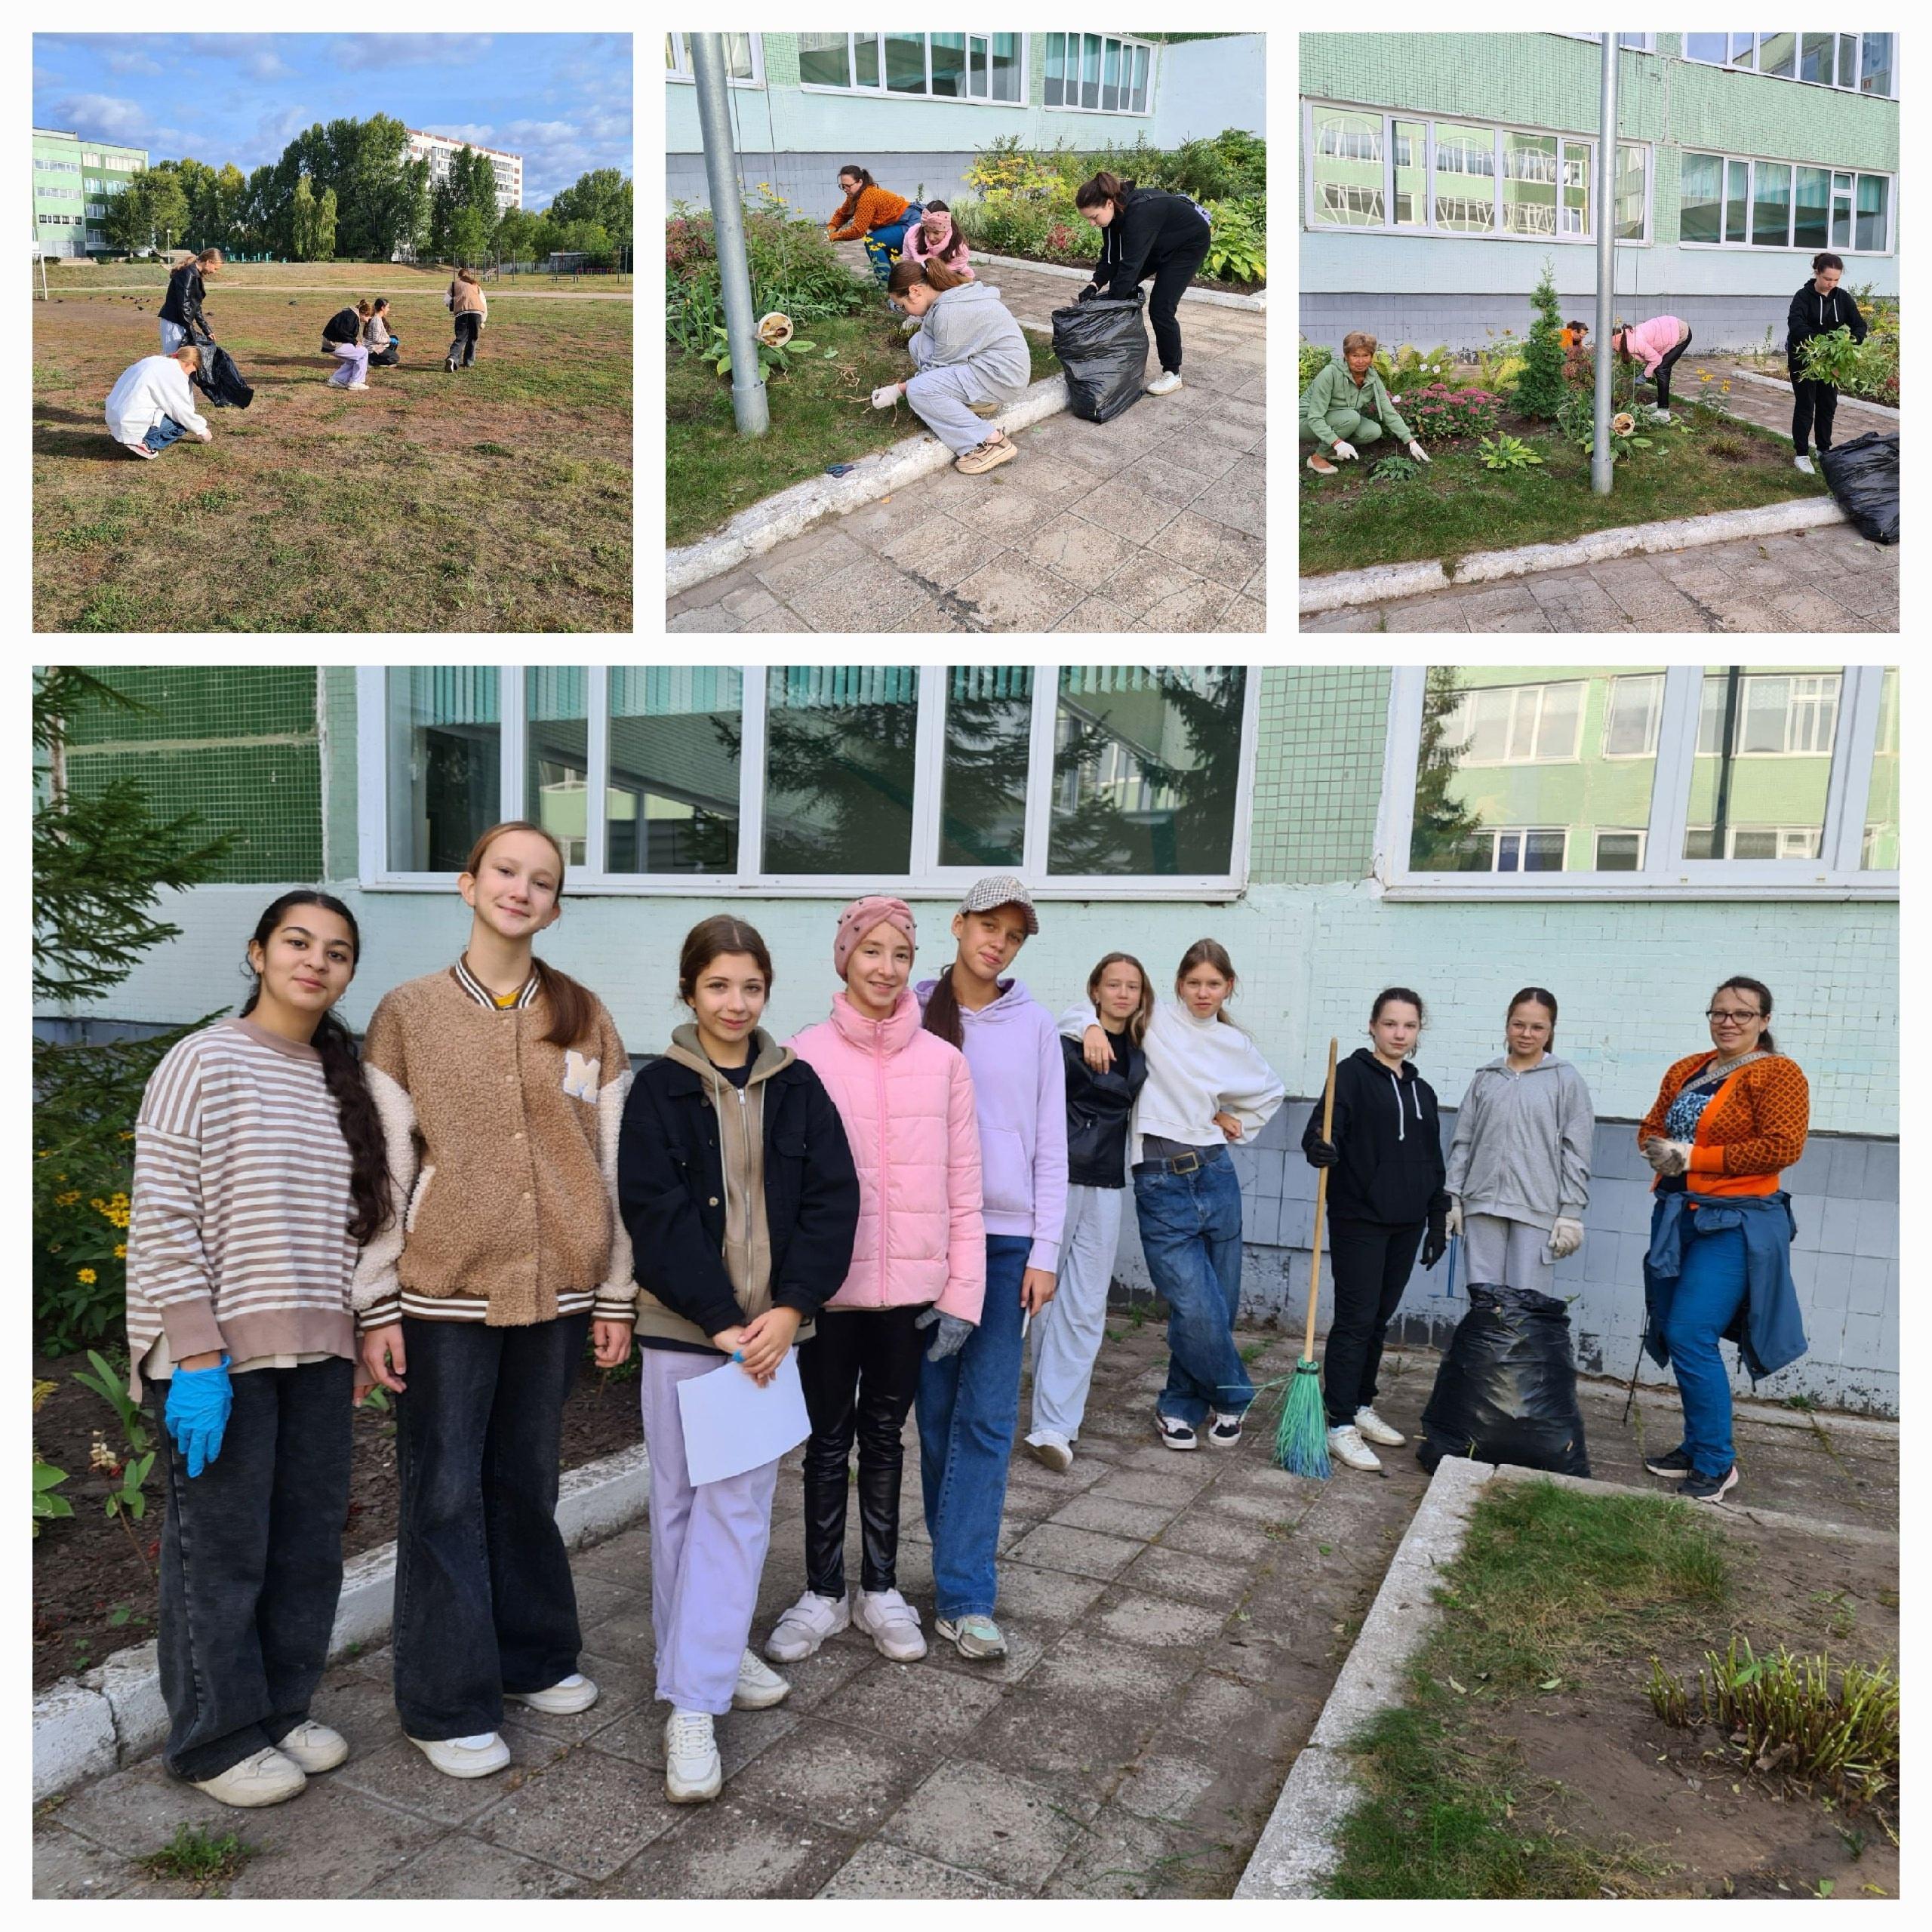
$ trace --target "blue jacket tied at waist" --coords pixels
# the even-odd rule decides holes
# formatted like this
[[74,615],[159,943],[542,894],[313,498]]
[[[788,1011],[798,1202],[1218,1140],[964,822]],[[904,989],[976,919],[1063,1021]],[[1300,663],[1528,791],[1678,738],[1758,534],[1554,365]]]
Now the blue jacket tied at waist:
[[1654,1198],[1651,1243],[1643,1264],[1647,1300],[1646,1349],[1660,1366],[1668,1366],[1670,1355],[1663,1333],[1681,1268],[1684,1242],[1734,1228],[1743,1230],[1746,1254],[1746,1294],[1738,1315],[1723,1337],[1735,1343],[1755,1383],[1801,1357],[1808,1349],[1789,1259],[1795,1227],[1789,1194],[1782,1191],[1761,1196],[1715,1197],[1680,1191],[1658,1194]]

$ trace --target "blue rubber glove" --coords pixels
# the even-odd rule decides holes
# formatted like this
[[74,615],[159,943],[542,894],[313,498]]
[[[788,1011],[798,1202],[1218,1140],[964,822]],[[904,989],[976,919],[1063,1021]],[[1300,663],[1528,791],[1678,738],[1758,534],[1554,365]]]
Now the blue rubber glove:
[[933,1344],[926,1352],[926,1360],[937,1362],[958,1352],[972,1333],[974,1324],[952,1314],[942,1312],[935,1306],[927,1309],[913,1323],[915,1328],[922,1329],[937,1324]]
[[174,1369],[165,1409],[165,1421],[178,1450],[186,1459],[189,1478],[197,1478],[219,1455],[233,1403],[229,1355],[224,1353],[219,1364],[198,1371]]

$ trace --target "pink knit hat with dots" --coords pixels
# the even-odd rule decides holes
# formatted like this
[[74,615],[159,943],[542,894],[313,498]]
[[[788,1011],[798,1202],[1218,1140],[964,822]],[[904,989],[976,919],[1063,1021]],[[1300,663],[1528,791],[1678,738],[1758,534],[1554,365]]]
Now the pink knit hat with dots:
[[833,958],[835,970],[842,980],[852,953],[861,940],[881,923],[890,924],[904,935],[910,946],[917,950],[915,918],[909,906],[902,899],[872,894],[851,902],[841,912],[835,936]]

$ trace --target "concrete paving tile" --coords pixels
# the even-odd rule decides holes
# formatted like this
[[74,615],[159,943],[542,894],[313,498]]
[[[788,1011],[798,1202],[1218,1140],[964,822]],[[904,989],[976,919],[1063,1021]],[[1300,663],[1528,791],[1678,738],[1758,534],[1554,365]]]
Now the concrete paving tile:
[[1158,1545],[1150,1547],[1117,1576],[1118,1586],[1166,1598],[1180,1598],[1226,1613],[1236,1598],[1225,1573],[1193,1552],[1169,1549]]
[[1060,633],[1112,634],[1130,632],[1134,629],[1134,620],[1100,596],[1091,596],[1082,601],[1051,628]]
[[129,1860],[93,1842],[51,1818],[37,1818],[33,1826],[32,1896],[35,1899],[101,1899],[115,1896],[145,1876]]
[[1011,551],[966,577],[952,589],[961,605],[989,625],[1006,629],[1043,632],[1082,599],[1079,588]]
[[998,1577],[1000,1614],[1011,1621],[1045,1636],[1049,1626],[1071,1624],[1081,1618],[1106,1588],[1103,1580],[1064,1571],[1042,1569],[1010,1561],[1001,1564]]
[[762,586],[755,584],[735,591],[719,601],[721,608],[741,623],[746,619],[761,615],[778,608],[777,598]]
[[311,1702],[311,1715],[339,1731],[349,1744],[352,1758],[385,1748],[400,1738],[401,1729],[389,1682],[378,1682],[350,1671],[334,1667],[325,1675]]
[[1267,1553],[1271,1545],[1262,1525],[1198,1510],[1185,1512],[1161,1534],[1161,1546],[1235,1563],[1254,1561]]
[[743,623],[740,627],[741,634],[778,632],[809,633],[814,627],[783,605]]
[[1152,632],[1188,634],[1217,632],[1229,627],[1222,620],[1237,598],[1229,586],[1197,577],[1191,582],[1158,599],[1142,614],[1137,628]]
[[838,528],[863,548],[876,551],[888,538],[907,531],[931,518],[947,513],[945,504],[934,496],[926,478],[884,498],[858,508],[841,518]]
[[1277,1761],[1299,1748],[1311,1733],[1326,1696],[1325,1679],[1319,1693],[1298,1699],[1265,1694],[1230,1672],[1203,1669],[1191,1679],[1164,1716],[1159,1746],[1164,1750],[1193,1746],[1211,1758],[1232,1746],[1263,1761]]
[[1204,580],[1171,558],[1158,545],[1142,549],[1122,565],[1111,577],[1104,594],[1116,608],[1131,614],[1137,624],[1157,603]]
[[290,1803],[250,1814],[242,1835],[260,1850],[228,1885],[227,1895],[232,1898],[293,1899],[343,1897],[365,1885],[372,1877],[395,1871],[444,1834],[445,1826],[378,1804],[323,1777],[312,1780],[307,1790]]
[[1161,1719],[1158,1699],[1110,1698],[1101,1703],[1065,1690],[1044,1691],[1030,1685],[1008,1698],[976,1729],[970,1753],[957,1754],[959,1760],[1038,1781],[1051,1789],[1064,1810],[1082,1820],[1094,1814],[1155,1737]]
[[67,1794],[59,1812],[59,1822],[109,1851],[137,1860],[165,1847],[180,1826],[210,1826],[235,1814],[227,1807],[168,1776],[158,1757],[78,1786]]
[[842,530],[836,527],[809,532],[778,546],[752,567],[755,579],[782,602],[789,602],[795,592],[809,590],[867,558],[869,552]]
[[1061,508],[1088,494],[1104,481],[1104,473],[1057,453],[1051,461],[1017,462],[1009,466],[1011,482],[1047,509]]
[[[1017,1613],[1010,1613],[1003,1599],[996,1606],[995,1617],[1008,1647],[1006,1656],[993,1659],[965,1657],[950,1641],[940,1638],[933,1627],[934,1604],[923,1596],[919,1605],[929,1635],[930,1650],[925,1663],[937,1669],[963,1675],[982,1682],[1001,1686],[1016,1684],[1031,1675],[1060,1633],[1057,1626],[1051,1623],[1034,1623]],[[1007,1566],[1002,1561],[1000,1578],[1003,1583]]]
[[1156,454],[1138,457],[1120,473],[1122,483],[1177,511],[1189,506],[1214,478],[1205,478]]
[[[804,1720],[802,1713],[792,1711],[786,1703],[763,1710],[728,1712],[715,1721],[714,1731],[725,1777],[731,1778],[764,1750],[793,1733]],[[670,1706],[655,1700],[635,1708],[597,1735],[596,1748],[599,1752],[661,1774],[666,1764],[663,1736]]]
[[1051,516],[1023,546],[1026,555],[1035,562],[1088,591],[1102,590],[1111,574],[1134,554],[1134,547],[1126,540],[1075,515],[1063,512]]
[[[951,512],[943,512],[890,534],[878,546],[878,556],[906,573],[917,573],[937,589],[946,589],[1003,545],[1001,540],[977,530]],[[956,558],[960,568],[949,568]]]
[[669,618],[666,627],[668,631],[674,632],[732,633],[741,629],[740,620],[719,605],[713,605],[700,608],[685,610]]
[[799,1815],[828,1829],[855,1835],[872,1832],[912,1792],[931,1767],[931,1753],[843,1726],[836,1707],[817,1721],[801,1727],[762,1752],[733,1780],[733,1795],[743,1803]]
[[903,1899],[912,1900],[980,1899],[1018,1899],[1025,1894],[982,1875],[964,1871],[900,1847],[877,1839],[862,1846],[820,1890],[818,1897],[830,1900]]
[[1162,549],[1198,574],[1239,591],[1265,568],[1266,543],[1216,518],[1220,493],[1214,491],[1203,496],[1191,509],[1183,511],[1163,533]]
[[[436,1772],[415,1745],[405,1740],[371,1755],[352,1756],[329,1778],[349,1789],[444,1826],[462,1826],[483,1814],[504,1795],[512,1780],[527,1777],[531,1767],[528,1759],[515,1761],[505,1771],[486,1778],[456,1780]],[[547,1743],[538,1746],[546,1762],[552,1753]]]
[[1184,1817],[1197,1801],[1215,1785],[1220,1774],[1212,1758],[1204,1752],[1198,1757],[1164,1752],[1158,1739],[1155,1750],[1136,1764],[1114,1792],[1112,1802],[1121,1809],[1146,1819],[1169,1823]]
[[887,563],[869,557],[810,589],[794,593],[788,601],[790,611],[806,620],[817,632],[866,632],[891,629],[931,598],[931,590]]
[[624,1587],[648,1592],[649,1537],[648,1528],[641,1526],[625,1530],[616,1536],[573,1553],[572,1572],[580,1586],[586,1577],[606,1578]]
[[[964,1674],[929,1669],[924,1663],[900,1663],[881,1657],[841,1689],[832,1712],[839,1724],[885,1737],[934,1762],[964,1742],[1004,1694],[1001,1685]],[[1001,1611],[1012,1609],[1012,1572],[1005,1570],[1000,1577]]]
[[1375,614],[1380,621],[1380,627],[1390,632],[1440,632],[1447,633],[1467,632],[1469,627],[1454,600],[1438,595],[1388,603],[1375,607]]
[[1013,1553],[1017,1560],[1052,1569],[1106,1579],[1114,1577],[1139,1553],[1140,1543],[1051,1522],[1032,1530],[1015,1545]]
[[1212,1644],[1221,1635],[1229,1605],[1214,1607],[1134,1591],[1111,1590],[1083,1627],[1093,1629],[1124,1643],[1161,1651],[1197,1650]]
[[1241,460],[1244,453],[1229,448],[1225,443],[1195,434],[1190,428],[1167,435],[1148,453],[1151,457],[1196,475],[1204,488],[1224,476]]
[[972,481],[980,485],[980,496],[948,508],[956,520],[970,528],[1014,545],[1024,543],[1044,521],[1040,500],[1015,481],[998,481],[1020,466],[1018,462]]
[[1110,1804],[1094,1820],[1087,1833],[1043,1889],[1042,1896],[1051,1898],[1226,1898],[1241,1869],[1238,1849],[1226,1835],[1186,1826],[1158,1823]]
[[386,1874],[357,1896],[373,1899],[513,1900],[584,1897],[587,1884],[582,1876],[454,1832],[411,1858],[401,1870]]
[[[848,1647],[835,1644],[822,1647],[820,1651],[803,1661],[776,1666],[793,1687],[781,1709],[797,1715],[813,1711],[832,1697],[866,1667],[875,1654],[869,1646]],[[761,1621],[753,1626],[752,1644],[762,1657],[762,1642],[769,1634],[769,1626]],[[798,1591],[795,1587],[786,1595],[786,1602],[795,1601]],[[905,1552],[901,1551],[901,1574],[904,1574]]]
[[1303,633],[1375,632],[1384,627],[1379,620],[1379,607],[1355,606],[1299,617],[1297,629]]
[[485,1839],[594,1880],[608,1877],[676,1822],[680,1811],[665,1798],[660,1778],[640,1774],[640,1768],[588,1746],[575,1749],[506,1795],[472,1829]]
[[1070,506],[1075,513],[1139,545],[1151,545],[1183,507],[1165,503],[1117,478],[1106,483]]
[[1090,1494],[1069,1501],[1054,1512],[1051,1519],[1054,1523],[1143,1542],[1152,1541],[1174,1518],[1183,1505],[1177,1502],[1149,1502]]
[[1043,1884],[1079,1838],[1084,1827],[1059,1804],[1051,1787],[971,1763],[954,1763],[937,1770],[885,1825],[881,1838],[956,1868],[982,1872],[1029,1894]]
[[1195,1673],[1199,1659],[1174,1651],[1125,1643],[1082,1623],[1063,1635],[1043,1660],[1029,1687],[1029,1696],[1046,1696],[1060,1692],[1084,1695],[1099,1706],[1114,1702],[1163,1706]]
[[598,1899],[718,1900],[732,1898],[808,1899],[851,1857],[857,1846],[851,1837],[746,1803],[729,1787],[723,1798],[704,1806],[688,1807],[686,1819],[594,1889]]

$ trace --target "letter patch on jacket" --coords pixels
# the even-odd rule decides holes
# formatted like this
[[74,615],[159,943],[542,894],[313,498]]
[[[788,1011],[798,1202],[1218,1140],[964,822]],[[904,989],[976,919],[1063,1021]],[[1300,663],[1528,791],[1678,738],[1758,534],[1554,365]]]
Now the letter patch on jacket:
[[596,1057],[587,1060],[575,1049],[568,1049],[562,1090],[568,1095],[595,1105],[598,1097],[600,1062]]

